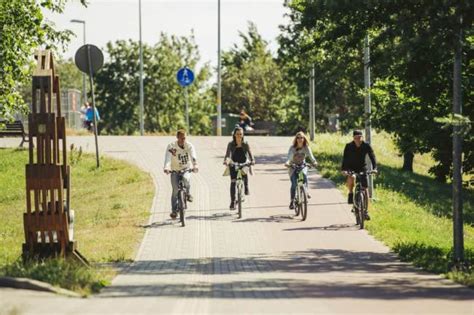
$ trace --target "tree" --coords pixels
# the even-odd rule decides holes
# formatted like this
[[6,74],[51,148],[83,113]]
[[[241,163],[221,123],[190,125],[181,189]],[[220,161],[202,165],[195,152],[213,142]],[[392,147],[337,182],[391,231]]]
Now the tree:
[[[168,36],[162,33],[157,44],[153,46],[143,45],[144,73],[144,115],[145,131],[153,133],[174,133],[177,129],[185,127],[185,106],[184,89],[176,82],[176,73],[178,69],[186,65],[195,71],[195,82],[188,88],[190,117],[190,130],[192,134],[211,134],[211,121],[209,117],[213,110],[213,98],[207,83],[210,76],[209,66],[205,65],[202,69],[196,69],[199,55],[193,36],[187,37]],[[122,40],[113,43],[108,43],[106,49],[110,59],[97,74],[95,79],[97,95],[97,104],[103,120],[102,127],[108,134],[133,134],[139,131],[139,43],[131,40],[126,41]]]
[[223,53],[222,100],[224,111],[237,113],[244,108],[255,120],[272,121],[278,122],[278,133],[284,133],[293,132],[297,121],[301,121],[301,113],[298,106],[300,102],[296,92],[296,86],[285,77],[285,73],[269,50],[267,42],[263,40],[256,27],[253,23],[249,23],[248,32],[245,34],[241,32],[240,37],[243,43],[241,48],[235,43],[233,48]]
[[70,58],[66,60],[59,57],[56,61],[56,70],[61,80],[61,89],[76,89],[82,91],[83,84],[82,81],[82,74],[76,66],[74,61]]
[[[377,92],[374,96],[374,116],[376,126],[393,133],[401,153],[408,157],[417,152],[431,152],[437,163],[431,170],[437,179],[444,180],[450,173],[450,167],[452,158],[450,132],[442,128],[435,118],[448,116],[451,112],[452,88],[453,41],[456,34],[456,24],[460,14],[464,16],[465,41],[472,36],[472,15],[474,3],[463,1],[420,1],[416,3],[395,1],[304,1],[296,0],[287,2],[291,12],[292,23],[287,28],[287,41],[297,43],[298,48],[315,51],[323,49],[328,54],[336,56],[334,65],[338,68],[344,68],[353,61],[354,50],[362,52],[362,43],[365,36],[369,33],[372,39],[371,50],[371,64]],[[466,59],[463,75],[464,81],[464,109],[467,117],[472,115],[472,82],[473,69],[471,61],[473,46],[467,44],[464,48]],[[465,143],[465,158],[464,166],[466,171],[472,170],[472,138],[466,138]],[[362,83],[357,90],[363,95]],[[344,79],[352,79],[347,73]],[[313,40],[304,42],[308,37]],[[329,80],[325,76],[320,80]],[[359,58],[360,70],[362,65]]]
[[[34,50],[42,46],[53,49],[67,43],[72,33],[69,31],[56,31],[53,26],[45,21],[41,10],[43,9],[55,12],[62,12],[67,0],[44,0],[40,2],[33,0],[0,0],[0,27],[1,31],[0,42],[0,119],[12,120],[15,113],[20,112],[25,113],[29,110],[21,96],[21,87],[30,79],[31,71],[30,63],[31,63]],[[86,0],[81,0],[82,5],[86,5]]]

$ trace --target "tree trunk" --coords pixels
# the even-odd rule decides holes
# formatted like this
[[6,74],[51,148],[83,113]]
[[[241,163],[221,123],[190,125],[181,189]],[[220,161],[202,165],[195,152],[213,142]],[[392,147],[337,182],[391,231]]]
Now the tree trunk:
[[413,167],[414,153],[410,151],[409,152],[405,152],[403,155],[403,165],[402,169],[405,171],[413,172]]

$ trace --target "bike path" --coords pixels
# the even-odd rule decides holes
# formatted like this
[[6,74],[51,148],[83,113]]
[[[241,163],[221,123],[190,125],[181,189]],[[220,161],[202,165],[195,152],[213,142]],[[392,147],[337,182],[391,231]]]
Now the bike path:
[[[40,293],[0,289],[0,307],[7,299],[10,307],[17,307],[21,314],[88,314],[225,313],[246,314],[250,313],[321,314],[474,314],[473,291],[434,275],[422,272],[408,264],[400,262],[385,246],[357,227],[345,199],[331,182],[312,172],[309,178],[311,197],[307,220],[303,223],[289,208],[289,178],[283,164],[291,139],[286,137],[248,137],[257,160],[254,176],[250,177],[251,194],[244,203],[243,219],[237,219],[236,213],[229,211],[229,177],[223,177],[222,160],[229,137],[188,137],[196,148],[200,165],[200,173],[191,175],[194,200],[187,212],[186,227],[182,228],[178,221],[169,220],[170,179],[162,171],[164,150],[173,137],[99,137],[102,154],[127,160],[152,173],[157,189],[145,235],[134,262],[113,280],[113,284],[96,296],[86,299],[66,298]],[[94,149],[93,137],[73,137],[68,140],[90,152]],[[7,140],[0,140],[0,147]]]

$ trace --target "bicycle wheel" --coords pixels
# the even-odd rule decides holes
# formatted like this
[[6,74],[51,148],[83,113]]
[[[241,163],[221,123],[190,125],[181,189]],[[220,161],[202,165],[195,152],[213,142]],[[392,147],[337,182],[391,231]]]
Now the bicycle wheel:
[[300,189],[301,203],[300,201],[301,207],[301,211],[302,221],[305,221],[307,217],[307,196],[306,189],[303,185]]
[[364,229],[365,223],[365,206],[364,195],[362,192],[358,192],[357,195],[357,201],[356,199],[358,211],[357,212],[360,229]]
[[186,199],[185,193],[184,191],[180,191],[178,197],[178,207],[180,219],[181,224],[184,228],[185,224],[184,212],[185,206],[185,202],[186,204],[185,197]]
[[301,206],[300,198],[297,195],[294,202],[295,217],[296,216],[298,216],[300,214]]
[[238,213],[238,217],[239,219],[242,218],[242,185],[240,182],[237,187],[237,201]]

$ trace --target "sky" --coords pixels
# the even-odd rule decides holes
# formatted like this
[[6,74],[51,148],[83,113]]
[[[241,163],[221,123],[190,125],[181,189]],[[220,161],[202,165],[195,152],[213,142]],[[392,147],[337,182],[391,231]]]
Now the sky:
[[[163,32],[180,36],[189,36],[192,29],[201,55],[201,63],[210,62],[212,67],[217,66],[217,0],[142,0],[142,38],[145,43],[154,44],[158,41],[159,34]],[[71,19],[86,20],[86,31],[87,43],[96,45],[103,50],[107,42],[122,39],[139,39],[139,13],[138,0],[90,0],[87,8],[82,6],[78,0],[73,0],[67,4],[65,11],[61,14],[45,13],[47,19],[55,24],[58,29],[70,29],[78,36],[73,38],[63,56],[67,58],[73,57],[77,49],[83,44],[82,25],[70,22]],[[284,16],[286,10],[283,6],[284,0],[221,0],[221,50],[227,50],[236,42],[240,47],[239,31],[244,32],[248,29],[248,21],[255,23],[259,32],[266,41],[270,42],[270,48],[274,54],[277,48],[276,38],[279,33],[278,25],[283,24],[288,20]]]

